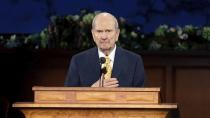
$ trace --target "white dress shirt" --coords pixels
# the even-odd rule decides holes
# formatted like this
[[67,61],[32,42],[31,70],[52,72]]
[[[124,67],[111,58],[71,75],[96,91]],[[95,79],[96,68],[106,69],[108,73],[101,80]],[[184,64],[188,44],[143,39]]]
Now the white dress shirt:
[[[116,44],[114,48],[108,56],[110,58],[111,62],[110,61],[111,64],[112,69],[113,67],[114,61],[116,49]],[[98,52],[99,58],[104,57],[106,56],[98,47]],[[103,68],[103,65],[102,66]]]

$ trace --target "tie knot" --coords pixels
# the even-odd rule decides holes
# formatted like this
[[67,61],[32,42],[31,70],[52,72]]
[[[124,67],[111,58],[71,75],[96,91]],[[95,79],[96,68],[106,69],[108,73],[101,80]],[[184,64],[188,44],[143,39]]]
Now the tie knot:
[[105,55],[106,63],[110,63],[111,60],[110,59],[107,55],[106,57]]

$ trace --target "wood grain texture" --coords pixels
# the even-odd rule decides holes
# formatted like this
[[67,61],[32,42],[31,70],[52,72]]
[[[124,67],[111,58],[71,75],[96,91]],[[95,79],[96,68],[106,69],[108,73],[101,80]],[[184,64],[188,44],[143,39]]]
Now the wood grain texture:
[[140,110],[136,109],[132,110],[126,109],[58,109],[60,110],[52,109],[39,109],[41,110],[35,109],[23,109],[22,111],[25,115],[26,118],[165,118],[167,115],[168,111],[164,110],[159,110],[161,111],[155,110],[149,110],[151,111],[145,110]]
[[48,103],[50,104],[45,103],[41,103],[27,102],[17,102],[13,104],[13,107],[20,108],[122,108],[129,108],[134,109],[132,108],[147,109],[177,109],[177,104],[168,104],[164,103],[158,104],[141,104],[131,103],[127,104],[127,103],[122,104],[116,103],[115,104],[111,103],[103,104],[105,103],[89,103],[71,104],[63,103],[65,104],[57,103]]
[[25,118],[165,118],[170,110],[178,109],[176,104],[162,104],[158,103],[159,99],[159,95],[160,89],[158,88],[109,88],[82,88],[60,87],[36,87],[33,88],[35,95],[34,102],[22,102],[13,104],[13,107],[18,108],[24,113]]
[[33,87],[33,88],[35,95],[34,101],[37,103],[158,103],[159,101],[159,97],[160,89],[158,88],[94,88],[86,87],[82,88],[76,87]]
[[31,90],[36,91],[42,91],[44,90],[49,91],[56,90],[60,91],[58,90],[63,91],[131,91],[129,92],[133,91],[132,92],[136,91],[140,91],[143,92],[141,91],[152,92],[160,92],[160,88],[159,87],[155,87],[141,88],[137,87],[137,88],[134,87],[130,88],[132,87],[128,88],[120,87],[116,88],[112,88],[96,87],[51,87],[39,86],[35,86],[31,88],[33,89]]

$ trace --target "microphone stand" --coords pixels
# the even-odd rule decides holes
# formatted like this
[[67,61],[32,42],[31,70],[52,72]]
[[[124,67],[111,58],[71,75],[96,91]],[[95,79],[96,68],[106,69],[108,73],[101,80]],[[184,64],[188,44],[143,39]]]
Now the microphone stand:
[[99,85],[99,87],[103,87],[104,75],[105,77],[106,71],[107,73],[106,67],[102,67],[104,68],[101,68],[101,76],[99,82],[100,80]]
[[103,87],[104,75],[106,74],[102,73],[100,79],[99,87]]
[[[106,73],[107,72],[106,67],[104,67],[100,69],[100,74],[101,76],[99,80],[99,87],[103,87],[104,76]],[[102,63],[103,65],[106,61],[107,60],[103,57],[99,58],[100,67],[101,65],[102,67]]]

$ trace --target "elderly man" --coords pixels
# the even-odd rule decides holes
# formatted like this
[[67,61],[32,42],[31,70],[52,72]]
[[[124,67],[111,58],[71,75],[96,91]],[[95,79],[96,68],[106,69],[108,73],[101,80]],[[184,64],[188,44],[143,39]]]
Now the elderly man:
[[[91,30],[94,42],[96,43],[97,47],[92,48],[80,53],[75,55],[72,57],[65,83],[65,86],[90,87],[99,87],[100,83],[104,87],[140,87],[144,85],[145,76],[143,62],[140,56],[131,52],[116,46],[118,39],[120,31],[117,20],[113,15],[109,13],[103,12],[95,16],[92,22],[92,30]],[[103,57],[107,60],[102,66],[99,62],[99,58]],[[106,67],[106,71],[105,74],[101,74],[101,68]],[[103,83],[101,83],[100,79],[103,79]]]

